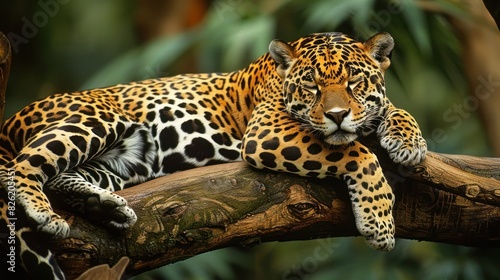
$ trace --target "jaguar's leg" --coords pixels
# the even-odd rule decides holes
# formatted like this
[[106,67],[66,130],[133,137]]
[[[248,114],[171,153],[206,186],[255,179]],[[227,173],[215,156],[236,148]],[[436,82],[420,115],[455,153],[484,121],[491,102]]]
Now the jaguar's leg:
[[[15,199],[16,211],[24,211],[27,217],[27,222],[34,226],[38,231],[47,233],[56,238],[66,237],[69,233],[69,227],[65,220],[55,213],[42,189],[44,182],[59,171],[53,167],[58,165],[53,161],[47,160],[50,156],[45,157],[44,153],[41,152],[34,155],[30,155],[23,153],[17,158],[5,165],[0,167],[0,183],[5,189],[9,189],[12,185],[15,186]],[[48,176],[45,172],[51,173]],[[45,170],[40,167],[43,165]]]
[[368,245],[373,248],[384,251],[391,251],[395,244],[394,233],[395,235],[395,226],[392,213],[394,201],[394,196],[391,188],[384,176],[376,158],[371,156],[363,163],[368,163],[368,167],[363,167],[360,173],[346,174],[342,176],[345,180],[348,186],[352,208],[355,218],[357,229],[365,238]]
[[396,108],[391,104],[385,115],[385,116],[377,130],[377,134],[380,140],[381,146],[386,149],[394,163],[400,163],[404,165],[412,166],[421,162],[425,157],[427,150],[427,145],[425,140],[422,135],[418,125],[416,121],[409,113],[402,109]]
[[12,160],[12,156],[10,151],[6,149],[6,148],[2,146],[4,145],[6,146],[11,144],[0,138],[0,166],[6,165],[6,164]]
[[[2,279],[8,279],[7,275],[10,274],[9,270],[15,271],[15,275],[19,278],[26,279],[65,279],[64,275],[57,263],[54,256],[48,248],[48,240],[26,224],[26,218],[23,212],[19,212],[13,213],[11,212],[15,207],[11,198],[7,192],[0,188],[0,254],[7,258],[1,258],[6,265],[0,275],[7,274]],[[15,251],[15,259],[13,259],[12,252]],[[9,218],[15,218],[10,221]]]
[[55,207],[66,209],[70,209],[84,216],[92,221],[102,223],[109,227],[119,229],[128,228],[136,222],[137,218],[133,210],[127,206],[127,201],[120,196],[113,193],[109,190],[102,188],[94,183],[90,175],[86,176],[81,174],[90,170],[94,176],[101,176],[109,179],[104,182],[115,182],[122,183],[122,179],[107,171],[89,167],[83,168],[67,171],[57,176],[45,185],[45,190],[50,199]]
[[[62,123],[41,131],[30,139],[15,158],[4,166],[0,167],[0,174],[5,174],[9,170],[13,170],[15,174],[12,181],[16,187],[16,205],[23,209],[31,222],[35,224],[38,231],[44,232],[56,237],[66,237],[69,232],[69,227],[65,221],[54,212],[43,190],[45,183],[62,173],[99,157],[125,174],[131,168],[140,168],[136,165],[143,161],[143,156],[150,161],[153,143],[147,129],[140,125],[128,123],[111,123],[87,122],[85,126],[81,123]],[[134,172],[130,177],[147,176],[148,171],[143,168]],[[4,175],[0,175],[1,182],[4,187],[10,182]],[[109,149],[117,145],[121,147],[133,147],[128,151],[123,151],[119,149]],[[121,161],[120,153],[126,155],[127,161]]]
[[56,257],[49,249],[50,240],[41,237],[37,231],[29,227],[23,227],[16,231],[16,251],[18,247],[18,255],[21,260],[21,264],[28,275],[25,279],[45,279],[64,280],[65,278],[64,274],[57,262]]
[[85,163],[61,174],[49,181],[45,186],[46,190],[50,196],[51,201],[59,206],[72,209],[85,216],[90,220],[101,222],[112,228],[124,229],[134,224],[137,218],[133,210],[127,206],[127,200],[111,192],[120,190],[127,186],[143,182],[151,177],[152,167],[156,154],[152,138],[147,127],[140,125],[132,124],[123,135],[110,147],[104,153]]
[[[395,242],[394,235],[395,229],[392,211],[394,197],[390,186],[384,176],[376,156],[367,148],[358,142],[353,142],[342,147],[334,147],[316,138],[313,133],[301,128],[301,124],[290,118],[286,113],[273,110],[272,105],[262,105],[265,107],[257,107],[243,139],[242,151],[244,160],[257,168],[266,169],[298,174],[302,176],[316,177],[320,178],[335,177],[344,179],[347,184],[357,227],[360,233],[365,237],[367,244],[373,248],[389,252],[394,246]],[[271,115],[278,118],[279,122],[268,122],[266,116]]]

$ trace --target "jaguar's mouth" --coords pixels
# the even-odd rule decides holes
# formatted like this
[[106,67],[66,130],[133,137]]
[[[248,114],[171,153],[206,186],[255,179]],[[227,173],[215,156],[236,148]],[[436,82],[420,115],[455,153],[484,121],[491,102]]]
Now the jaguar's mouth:
[[337,130],[332,133],[328,135],[323,135],[323,141],[324,141],[329,144],[334,145],[344,145],[348,144],[352,142],[358,138],[358,136],[356,133],[350,132],[343,130]]

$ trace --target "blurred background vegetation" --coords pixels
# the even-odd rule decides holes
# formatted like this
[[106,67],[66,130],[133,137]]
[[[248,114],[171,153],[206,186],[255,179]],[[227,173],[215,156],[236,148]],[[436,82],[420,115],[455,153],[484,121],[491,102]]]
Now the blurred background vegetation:
[[[463,57],[463,38],[458,35],[448,16],[464,19],[470,17],[463,1],[426,1],[431,7],[412,1],[337,0],[277,0],[273,1],[217,0],[143,0],[139,1],[57,0],[28,1],[20,0],[4,3],[0,19],[0,29],[11,41],[14,53],[7,95],[6,118],[32,101],[52,93],[78,90],[188,72],[213,72],[232,71],[242,68],[267,51],[268,43],[275,38],[292,40],[312,32],[342,31],[363,41],[380,30],[390,32],[396,41],[391,67],[386,75],[388,94],[395,105],[409,111],[418,121],[432,151],[483,156],[497,156],[486,136],[488,131],[478,112],[479,108],[468,103],[469,89]],[[393,253],[380,253],[367,248],[361,238],[337,238],[321,242],[317,240],[309,241],[264,244],[251,248],[230,248],[207,253],[139,276],[134,279],[338,279],[342,277],[350,279],[494,279],[500,276],[499,248],[471,248],[416,241],[399,240]],[[499,5],[494,1],[485,1],[498,23]],[[498,78],[490,87],[498,91],[500,87]]]

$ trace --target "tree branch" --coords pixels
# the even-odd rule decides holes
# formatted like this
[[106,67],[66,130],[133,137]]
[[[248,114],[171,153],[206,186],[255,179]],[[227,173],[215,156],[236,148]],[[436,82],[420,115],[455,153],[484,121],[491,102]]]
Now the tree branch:
[[[138,222],[123,234],[112,233],[79,217],[63,212],[72,229],[69,238],[52,244],[52,248],[58,257],[59,263],[70,279],[75,277],[90,267],[103,263],[114,264],[124,255],[131,259],[126,274],[133,275],[215,249],[231,246],[247,246],[269,241],[299,240],[325,237],[358,236],[346,188],[343,182],[336,180],[313,180],[282,173],[273,173],[252,169],[244,163],[233,163],[200,168],[170,175],[119,192],[136,212],[138,216]],[[430,153],[427,159],[420,165],[410,170],[391,163],[386,154],[373,146],[395,192],[396,200],[394,211],[397,238],[424,240],[471,246],[500,246],[500,198],[500,159]]]

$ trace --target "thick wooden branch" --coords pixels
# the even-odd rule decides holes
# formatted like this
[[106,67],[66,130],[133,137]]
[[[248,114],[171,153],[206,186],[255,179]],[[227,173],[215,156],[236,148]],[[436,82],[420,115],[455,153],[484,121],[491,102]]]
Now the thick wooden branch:
[[[297,240],[326,237],[358,236],[346,188],[343,182],[335,180],[322,181],[308,179],[282,173],[274,173],[252,169],[244,163],[234,163],[201,168],[169,175],[120,192],[129,202],[138,215],[138,222],[130,229],[123,233],[112,233],[79,217],[65,213],[72,229],[70,237],[52,244],[52,249],[58,256],[58,261],[70,279],[75,277],[90,267],[104,263],[114,265],[123,255],[131,259],[125,274],[133,275],[208,251],[229,246],[247,246],[269,241]],[[396,233],[398,238],[423,240],[471,246],[500,246],[500,159],[482,158],[431,153],[423,164],[411,169],[392,164],[383,152],[377,151],[383,167],[396,195],[396,202],[394,212],[397,228]]]

